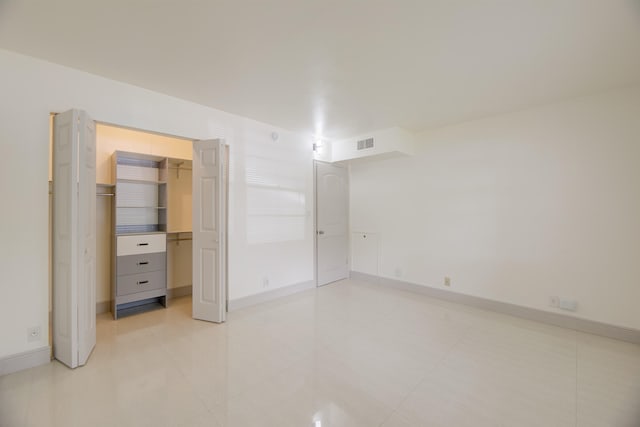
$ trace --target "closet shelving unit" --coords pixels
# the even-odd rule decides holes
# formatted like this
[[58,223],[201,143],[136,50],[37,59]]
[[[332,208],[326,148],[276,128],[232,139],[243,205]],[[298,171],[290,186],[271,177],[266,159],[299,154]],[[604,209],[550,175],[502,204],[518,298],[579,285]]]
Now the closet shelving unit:
[[123,315],[147,310],[156,307],[166,307],[167,286],[166,249],[167,215],[167,184],[168,158],[142,154],[117,151],[112,155],[113,175],[115,182],[114,190],[113,217],[112,292],[112,312],[115,319]]

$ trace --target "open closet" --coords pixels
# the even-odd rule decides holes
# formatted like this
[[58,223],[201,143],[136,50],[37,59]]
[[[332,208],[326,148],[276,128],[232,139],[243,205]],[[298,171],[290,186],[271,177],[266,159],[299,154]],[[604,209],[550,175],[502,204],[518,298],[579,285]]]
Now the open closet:
[[191,225],[192,211],[192,141],[104,124],[96,124],[97,173],[96,180],[102,191],[98,192],[97,218],[98,240],[98,300],[98,313],[110,310],[115,320],[120,316],[146,310],[158,304],[166,307],[166,299],[192,294],[192,229]]
[[73,368],[85,364],[95,343],[95,323],[97,314],[111,311],[114,321],[123,316],[163,307],[173,298],[192,294],[192,317],[220,323],[226,318],[226,222],[228,171],[228,149],[222,140],[197,141],[95,122],[83,111],[71,110],[52,117],[51,288],[54,357]]

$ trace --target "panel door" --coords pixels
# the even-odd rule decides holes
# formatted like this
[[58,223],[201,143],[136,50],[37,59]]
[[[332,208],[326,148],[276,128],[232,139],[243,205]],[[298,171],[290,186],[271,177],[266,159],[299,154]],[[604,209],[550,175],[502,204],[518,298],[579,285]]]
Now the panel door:
[[192,212],[193,276],[193,318],[202,320],[221,323],[226,320],[226,175],[225,171],[226,155],[224,142],[220,140],[195,141],[193,145],[192,180],[192,192],[193,208]]
[[348,255],[348,173],[347,168],[322,162],[315,162],[316,178],[316,263],[317,285],[320,286],[349,277]]
[[78,366],[77,313],[78,253],[77,225],[78,215],[78,150],[77,142],[78,132],[77,125],[79,112],[74,110],[59,114],[54,117],[53,162],[53,291],[53,337],[54,357],[71,368]]
[[95,161],[95,125],[85,112],[72,110],[54,116],[53,167],[53,338],[54,357],[71,368],[85,364],[96,343],[96,266]]

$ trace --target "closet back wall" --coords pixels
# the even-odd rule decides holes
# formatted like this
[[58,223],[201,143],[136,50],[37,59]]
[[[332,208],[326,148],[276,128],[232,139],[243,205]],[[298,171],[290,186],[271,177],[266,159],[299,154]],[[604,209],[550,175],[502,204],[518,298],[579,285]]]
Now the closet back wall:
[[[186,101],[0,49],[0,90],[3,100],[0,104],[0,154],[6,161],[0,171],[0,193],[4,206],[0,228],[1,239],[0,252],[0,361],[29,352],[44,352],[49,346],[46,332],[39,339],[28,341],[27,330],[39,325],[42,331],[48,330],[48,208],[49,113],[76,108],[86,110],[95,120],[135,128],[198,139],[224,138],[230,146],[229,300],[313,280],[313,237],[312,204],[313,196],[312,155],[309,137]],[[294,180],[295,184],[287,196],[296,193],[297,216],[287,216],[287,210],[280,209],[285,203],[278,186],[280,182]],[[255,224],[283,224],[289,217],[296,224],[295,233],[284,233],[285,227],[273,226],[274,235],[255,238]],[[261,183],[259,194],[271,203],[271,211],[254,210],[249,216],[247,207],[255,208],[256,185],[247,186],[247,177]],[[270,136],[275,131],[280,134],[275,143]],[[267,289],[263,286],[265,276],[269,278]]]

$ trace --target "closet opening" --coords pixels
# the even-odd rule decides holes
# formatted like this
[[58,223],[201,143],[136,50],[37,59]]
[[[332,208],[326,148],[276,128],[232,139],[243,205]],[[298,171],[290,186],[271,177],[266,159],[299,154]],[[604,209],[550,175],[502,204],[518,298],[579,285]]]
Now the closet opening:
[[[90,121],[95,133],[95,311],[97,316],[110,312],[114,319],[169,305],[173,299],[193,295],[193,271],[202,271],[203,277],[196,278],[201,285],[207,278],[208,268],[194,268],[192,217],[199,221],[202,215],[222,218],[213,231],[226,230],[226,191],[228,176],[216,175],[220,184],[216,189],[203,188],[202,183],[210,179],[205,175],[212,170],[210,160],[226,165],[217,169],[228,173],[228,150],[222,141],[201,141],[95,121]],[[53,327],[58,309],[54,297],[54,287],[56,282],[54,248],[59,235],[55,234],[55,194],[62,193],[53,181],[56,169],[56,150],[53,139],[61,138],[52,113],[50,117],[49,196],[49,273],[50,343],[54,348],[56,332]],[[193,180],[193,153],[200,159],[195,188]],[[225,200],[221,205],[224,212],[210,212],[219,200]],[[198,308],[194,299],[190,312],[191,317],[204,318],[195,313]],[[217,251],[225,253],[224,264],[215,264],[226,271],[226,244]],[[74,162],[81,169],[83,151]],[[199,196],[194,206],[193,187]],[[226,301],[226,292],[221,292],[219,300]],[[199,236],[210,230],[199,227]],[[208,320],[224,319],[224,314]],[[226,290],[226,276],[223,285]],[[201,294],[211,294],[203,290]]]

